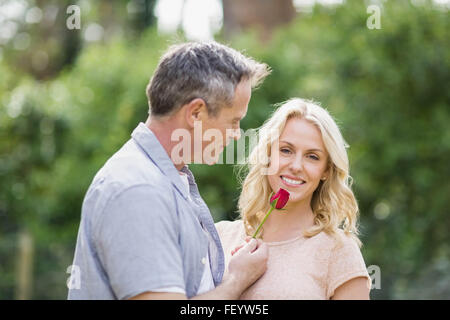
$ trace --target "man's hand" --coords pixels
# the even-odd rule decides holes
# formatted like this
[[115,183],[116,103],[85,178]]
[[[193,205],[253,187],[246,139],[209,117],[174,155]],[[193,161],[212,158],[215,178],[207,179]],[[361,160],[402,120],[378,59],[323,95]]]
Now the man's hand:
[[242,244],[238,246],[234,249],[231,252],[232,257],[238,250],[239,250],[247,243],[253,238],[249,236],[248,235],[245,239],[245,243]]
[[228,266],[228,274],[224,282],[232,282],[236,289],[240,292],[238,296],[264,274],[267,268],[268,248],[266,244],[261,240],[254,239],[250,237],[246,237],[246,244],[240,246],[233,250],[231,259]]
[[[221,284],[213,290],[198,296],[193,297],[190,299],[205,299],[212,300],[216,299],[225,300],[238,299],[245,290],[264,274],[267,268],[268,250],[267,245],[261,240],[257,240],[247,236],[246,243],[236,248],[230,261],[228,267],[228,273],[226,278],[224,278]],[[174,293],[164,293],[146,292],[133,298],[134,299],[147,299],[151,300],[156,299],[186,299],[186,295]]]

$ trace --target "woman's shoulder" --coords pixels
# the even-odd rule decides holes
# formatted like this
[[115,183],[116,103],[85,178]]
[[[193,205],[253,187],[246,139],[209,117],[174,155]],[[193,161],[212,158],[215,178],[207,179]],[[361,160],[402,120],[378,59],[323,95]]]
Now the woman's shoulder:
[[240,232],[244,231],[244,225],[242,219],[232,221],[228,220],[223,220],[216,223],[215,224],[216,229],[219,233]]
[[216,223],[215,226],[218,232],[220,238],[223,242],[227,242],[230,240],[232,240],[245,238],[245,232],[244,225],[243,221],[239,219],[240,220],[231,221],[227,220],[223,220]]
[[362,266],[364,265],[364,262],[358,239],[357,237],[341,229],[337,229],[332,235],[328,234],[324,235],[328,242],[328,246],[330,263],[340,263],[344,265],[353,266],[357,265]]
[[318,242],[322,248],[326,248],[331,251],[346,249],[349,251],[359,252],[359,245],[355,237],[347,233],[343,230],[337,227],[333,232],[329,232],[321,231],[316,237]]
[[327,297],[332,297],[336,289],[344,283],[354,278],[361,277],[367,278],[369,289],[371,285],[371,280],[366,267],[365,262],[356,237],[340,229],[336,233],[336,240],[334,240],[334,244],[329,259],[327,281]]

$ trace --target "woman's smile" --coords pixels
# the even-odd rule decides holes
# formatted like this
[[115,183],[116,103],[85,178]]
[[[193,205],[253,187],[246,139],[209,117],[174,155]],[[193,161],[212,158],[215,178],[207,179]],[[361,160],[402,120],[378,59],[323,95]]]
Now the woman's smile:
[[287,175],[281,175],[280,178],[282,182],[285,186],[290,187],[297,188],[302,186],[307,183],[304,180]]

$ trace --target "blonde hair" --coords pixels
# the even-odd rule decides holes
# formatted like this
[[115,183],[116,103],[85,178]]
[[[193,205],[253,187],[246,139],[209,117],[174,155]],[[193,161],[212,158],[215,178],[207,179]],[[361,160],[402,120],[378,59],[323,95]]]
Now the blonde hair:
[[348,146],[342,136],[336,123],[327,111],[312,101],[295,98],[283,103],[258,130],[258,141],[256,146],[251,152],[243,168],[248,169],[248,173],[243,183],[238,205],[240,216],[243,221],[247,235],[251,235],[256,229],[269,208],[268,199],[272,191],[267,178],[267,174],[261,174],[269,166],[271,147],[274,142],[278,140],[288,120],[295,117],[304,119],[312,123],[320,130],[324,144],[329,156],[328,163],[328,176],[326,180],[320,182],[311,199],[311,205],[314,215],[314,226],[304,232],[305,237],[311,237],[323,231],[335,237],[339,228],[353,238],[360,247],[361,243],[358,237],[359,232],[357,224],[359,213],[357,202],[351,188],[352,180],[349,174],[349,163],[346,150]]

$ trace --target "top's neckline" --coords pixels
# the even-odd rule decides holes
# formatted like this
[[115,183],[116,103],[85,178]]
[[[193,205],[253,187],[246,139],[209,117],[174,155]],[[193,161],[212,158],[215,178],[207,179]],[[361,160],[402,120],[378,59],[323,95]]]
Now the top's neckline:
[[293,238],[285,240],[280,241],[266,242],[265,243],[269,246],[276,246],[288,244],[296,241],[300,239],[304,239],[305,238],[304,235],[300,235]]

